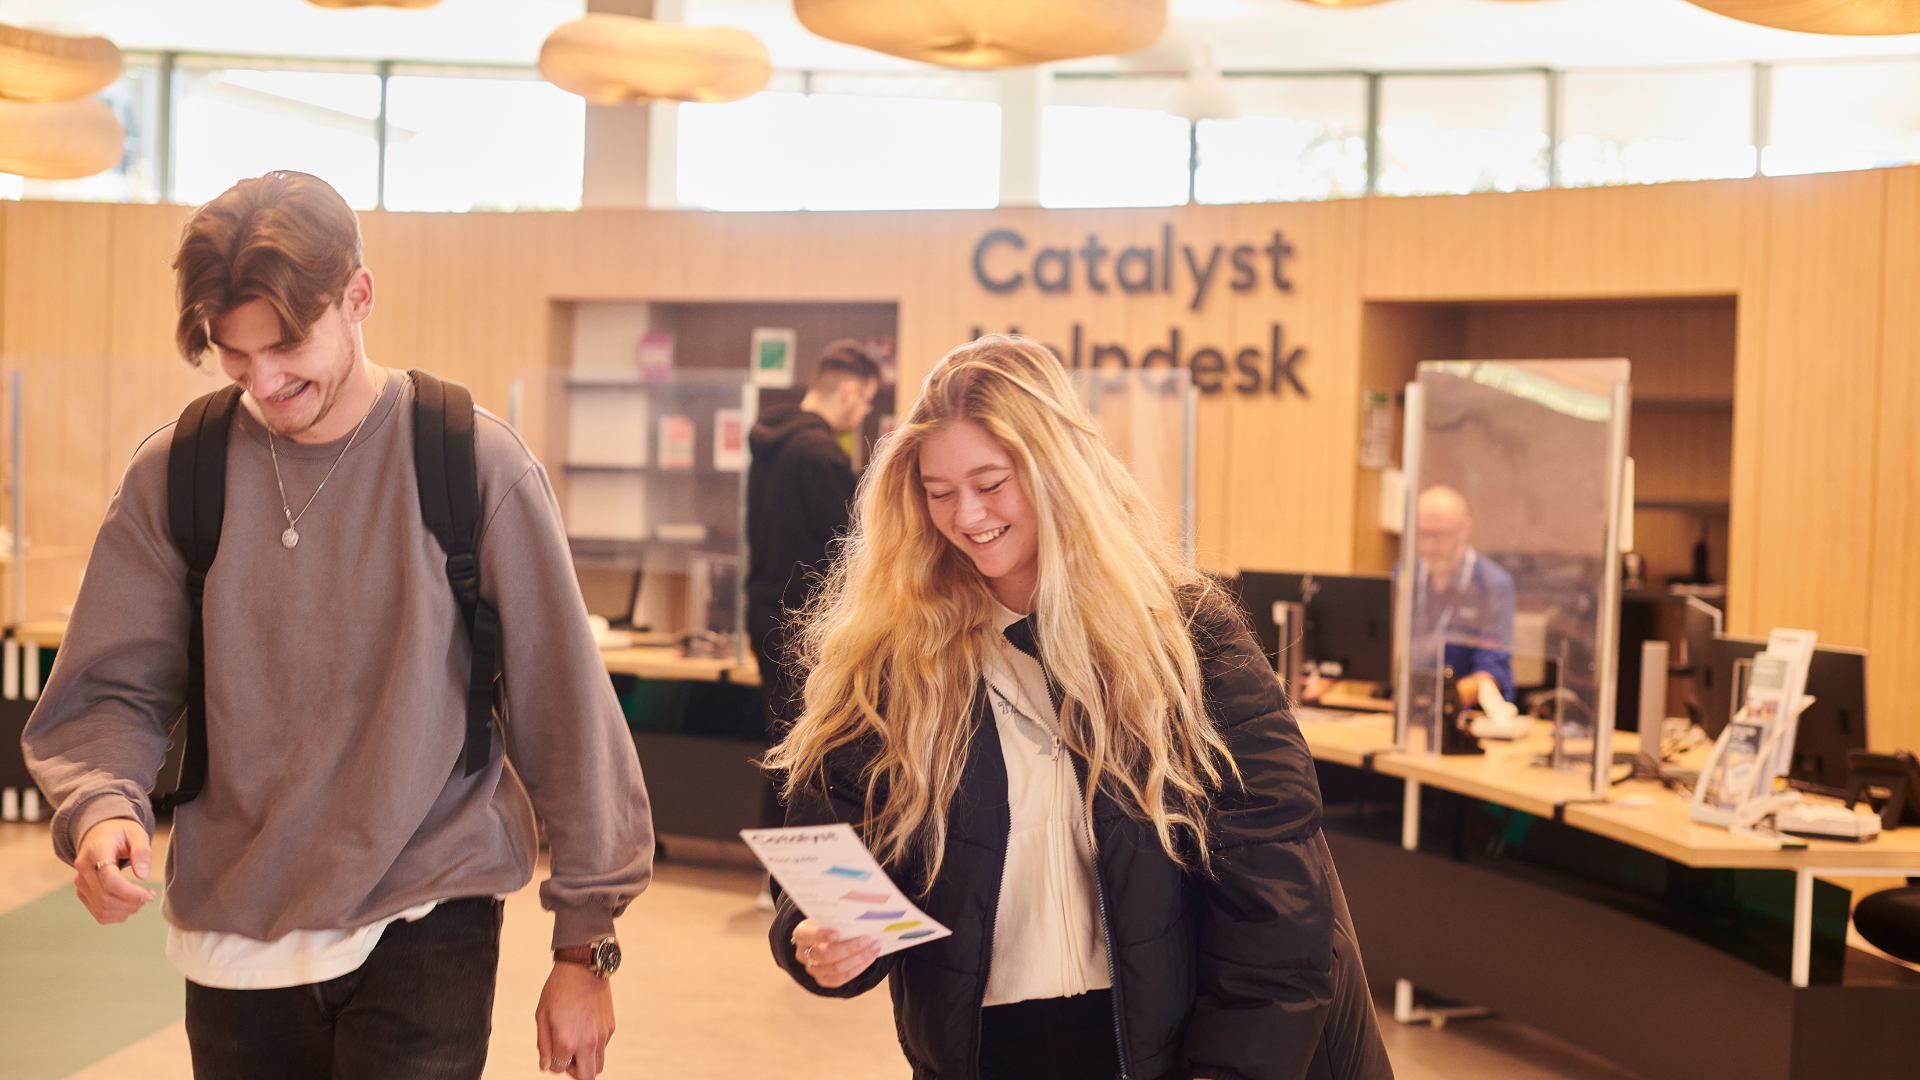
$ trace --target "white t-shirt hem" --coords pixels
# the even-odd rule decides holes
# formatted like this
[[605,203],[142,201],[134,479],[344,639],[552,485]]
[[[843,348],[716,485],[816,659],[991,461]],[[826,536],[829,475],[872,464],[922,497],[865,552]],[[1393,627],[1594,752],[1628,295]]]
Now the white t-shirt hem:
[[165,951],[170,963],[189,981],[208,988],[242,990],[277,989],[325,982],[353,972],[363,965],[379,942],[386,928],[395,921],[415,922],[436,908],[438,900],[417,905],[379,922],[354,929],[322,931],[293,931],[273,941],[261,941],[237,934],[209,931],[188,931],[170,925]]

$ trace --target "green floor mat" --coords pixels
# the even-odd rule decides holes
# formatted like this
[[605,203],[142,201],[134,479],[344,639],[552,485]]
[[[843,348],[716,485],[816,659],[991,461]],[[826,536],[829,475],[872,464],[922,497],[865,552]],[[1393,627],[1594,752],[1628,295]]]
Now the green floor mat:
[[96,924],[68,887],[0,915],[0,1080],[59,1080],[183,1018],[185,982],[164,956],[167,926],[154,901],[125,923],[106,927]]

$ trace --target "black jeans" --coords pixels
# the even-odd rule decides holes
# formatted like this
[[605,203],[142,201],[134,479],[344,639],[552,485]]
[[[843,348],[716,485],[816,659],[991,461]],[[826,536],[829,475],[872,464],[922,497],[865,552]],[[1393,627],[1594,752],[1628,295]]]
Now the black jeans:
[[981,1012],[980,1077],[984,1080],[1113,1080],[1119,1073],[1112,997],[1109,990],[1099,990],[1072,997],[1033,1000],[984,1008]]
[[226,990],[187,983],[185,1022],[196,1080],[402,1080],[478,1080],[487,1058],[503,905],[490,897],[442,902],[422,920],[389,924],[367,961],[355,972],[321,983],[269,990]]

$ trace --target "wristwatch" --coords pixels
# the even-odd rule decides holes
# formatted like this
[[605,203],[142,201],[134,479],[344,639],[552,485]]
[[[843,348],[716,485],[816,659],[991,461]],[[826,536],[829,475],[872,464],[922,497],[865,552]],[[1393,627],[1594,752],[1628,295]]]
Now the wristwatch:
[[604,979],[609,977],[619,968],[621,961],[621,951],[616,939],[610,935],[587,945],[553,949],[555,963],[572,963],[586,966],[594,976]]

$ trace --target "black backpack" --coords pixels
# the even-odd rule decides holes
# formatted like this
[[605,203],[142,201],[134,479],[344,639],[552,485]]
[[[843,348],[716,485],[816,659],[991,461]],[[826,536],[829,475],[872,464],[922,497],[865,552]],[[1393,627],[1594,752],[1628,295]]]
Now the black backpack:
[[[473,401],[466,387],[414,370],[414,464],[423,520],[447,554],[446,573],[462,612],[472,645],[472,663],[467,699],[465,773],[470,777],[489,762],[500,671],[501,629],[497,609],[481,596],[476,550],[481,513],[475,453]],[[184,755],[176,790],[152,799],[156,811],[169,810],[193,800],[202,790],[208,770],[203,609],[204,580],[217,554],[223,520],[228,436],[242,392],[236,384],[194,400],[183,412],[172,436],[168,461],[168,507],[170,535],[188,563],[186,583],[191,602]]]

